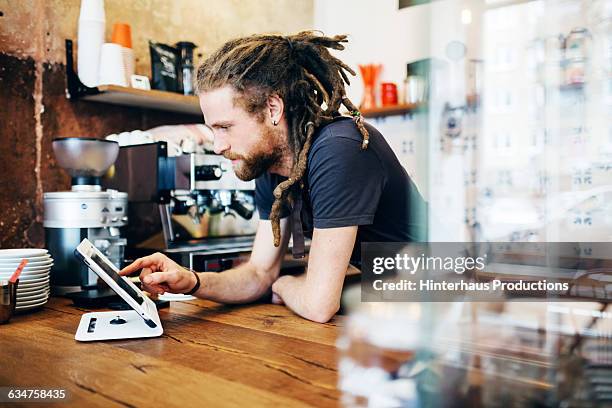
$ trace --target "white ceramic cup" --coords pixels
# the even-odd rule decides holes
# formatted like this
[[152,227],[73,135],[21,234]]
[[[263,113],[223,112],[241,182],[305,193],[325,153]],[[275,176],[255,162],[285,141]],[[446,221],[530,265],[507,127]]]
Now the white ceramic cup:
[[112,43],[103,43],[100,56],[99,83],[101,85],[112,85],[127,86],[125,71],[125,66],[122,49],[120,45]]

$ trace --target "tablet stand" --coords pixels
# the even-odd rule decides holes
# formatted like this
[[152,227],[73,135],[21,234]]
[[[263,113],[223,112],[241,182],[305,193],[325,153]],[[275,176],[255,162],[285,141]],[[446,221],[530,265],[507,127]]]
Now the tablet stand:
[[83,314],[74,338],[79,341],[92,341],[122,339],[154,337],[158,337],[163,333],[163,329],[159,320],[155,322],[157,327],[153,328],[149,327],[138,313],[133,310],[120,311],[94,312]]

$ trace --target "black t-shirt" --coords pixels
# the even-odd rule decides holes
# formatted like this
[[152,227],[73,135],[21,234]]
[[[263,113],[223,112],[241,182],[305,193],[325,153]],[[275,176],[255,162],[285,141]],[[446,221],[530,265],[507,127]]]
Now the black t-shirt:
[[[351,226],[358,226],[356,241],[351,260],[353,264],[360,265],[361,242],[421,242],[426,240],[426,204],[417,188],[379,131],[366,122],[366,127],[369,132],[369,147],[365,150],[361,150],[362,136],[351,118],[340,118],[318,130],[308,155],[308,166],[304,179],[303,202],[301,216],[304,234],[311,237],[313,227],[317,229]],[[276,186],[288,178],[267,172],[256,179],[255,201],[261,219],[268,219],[274,199],[272,192]],[[292,211],[285,205],[281,212],[281,218],[288,217]]]

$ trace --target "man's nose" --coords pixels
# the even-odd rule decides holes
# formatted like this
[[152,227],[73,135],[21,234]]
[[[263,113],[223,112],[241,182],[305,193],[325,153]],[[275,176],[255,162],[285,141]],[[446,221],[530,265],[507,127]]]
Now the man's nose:
[[221,137],[215,135],[214,139],[213,148],[214,152],[217,154],[221,154],[225,151],[229,149],[230,147],[229,143]]

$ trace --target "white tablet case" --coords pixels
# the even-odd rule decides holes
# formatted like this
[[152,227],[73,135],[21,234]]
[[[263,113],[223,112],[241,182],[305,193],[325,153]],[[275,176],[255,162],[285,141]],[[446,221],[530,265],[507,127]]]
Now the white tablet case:
[[[93,312],[82,315],[80,322],[75,335],[75,339],[79,341],[91,341],[121,339],[154,337],[158,337],[164,332],[157,311],[147,314],[156,324],[155,328],[150,328],[137,310],[128,310],[126,311]],[[110,264],[109,260],[85,238],[79,245],[75,251],[75,255],[83,260],[89,265],[84,254],[80,253],[80,249],[83,245],[86,251],[93,250],[96,255]],[[130,303],[121,292],[116,291],[114,287],[118,285],[106,274],[99,276],[118,294],[129,304]],[[111,321],[118,317],[126,321],[122,324],[111,324]],[[144,299],[145,304],[155,309],[154,303],[145,296]],[[122,278],[136,291],[140,291],[135,285],[126,278]],[[93,268],[94,272],[97,270]]]
[[[82,315],[75,337],[79,341],[93,341],[123,339],[153,337],[161,336],[163,329],[159,320],[156,321],[157,327],[153,328],[149,327],[138,313],[133,310],[127,310],[125,311],[93,312]],[[119,324],[112,324],[109,322],[118,317],[124,319],[127,323]]]

